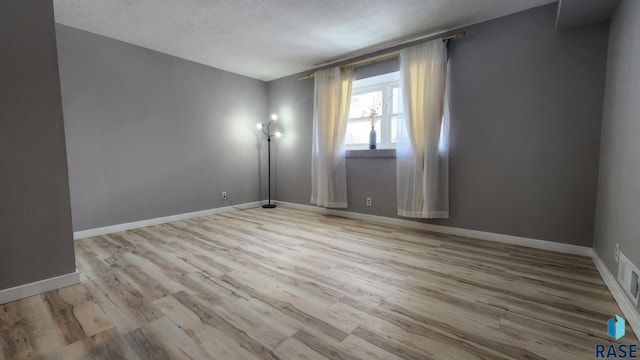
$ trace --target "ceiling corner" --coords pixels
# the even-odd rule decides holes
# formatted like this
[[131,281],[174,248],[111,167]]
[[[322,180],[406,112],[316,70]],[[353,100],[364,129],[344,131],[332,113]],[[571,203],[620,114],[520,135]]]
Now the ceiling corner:
[[619,4],[621,0],[559,0],[558,4],[556,24],[556,30],[561,31],[597,23],[608,20],[612,16]]

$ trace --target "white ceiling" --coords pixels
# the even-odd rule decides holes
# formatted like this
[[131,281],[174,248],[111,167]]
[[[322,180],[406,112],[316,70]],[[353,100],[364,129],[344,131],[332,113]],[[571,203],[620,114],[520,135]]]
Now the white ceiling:
[[436,33],[506,15],[556,1],[551,0],[309,0],[54,0],[56,22],[228,71],[267,81],[311,69],[320,64],[381,49],[392,44],[427,34]]

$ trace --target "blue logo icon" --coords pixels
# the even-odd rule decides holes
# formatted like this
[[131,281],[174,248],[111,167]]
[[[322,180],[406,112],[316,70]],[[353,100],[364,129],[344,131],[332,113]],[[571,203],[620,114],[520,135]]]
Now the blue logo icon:
[[[612,343],[608,345],[602,344],[595,344],[595,359],[607,359],[611,358],[622,359],[638,359],[638,345],[636,344]],[[607,331],[609,335],[617,340],[625,335],[625,320],[621,317],[617,315],[607,321]]]
[[625,320],[621,317],[617,315],[614,315],[616,316],[608,320],[608,334],[616,340],[617,340],[624,336],[625,334]]

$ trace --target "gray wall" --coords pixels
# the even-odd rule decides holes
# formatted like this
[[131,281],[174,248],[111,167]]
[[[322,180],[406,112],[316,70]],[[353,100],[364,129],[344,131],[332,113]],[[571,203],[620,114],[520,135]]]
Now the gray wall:
[[220,193],[225,190],[234,204],[261,200],[259,162],[264,163],[264,140],[259,137],[255,124],[266,117],[267,91],[266,83],[170,56],[139,47],[58,24],[57,29],[63,103],[67,141],[73,227],[75,231],[219,207],[229,205],[220,200]]
[[619,242],[620,250],[640,268],[640,227],[638,226],[640,217],[640,103],[637,98],[640,93],[640,74],[638,65],[640,61],[640,2],[635,0],[623,0],[611,21],[602,132],[599,181],[594,246],[596,253],[605,263],[613,275],[617,274],[617,265],[614,259],[615,244]]
[[[608,22],[556,34],[555,28],[556,5],[553,4],[462,29],[477,32],[450,44],[451,89],[450,220],[429,221],[436,224],[586,246],[592,245],[602,107],[608,34]],[[281,113],[286,135],[277,145],[277,200],[303,204],[310,204],[310,158],[313,105],[313,79],[298,81],[296,75],[269,82],[269,110]],[[396,213],[395,158],[376,159],[348,158],[347,162],[349,211],[394,217]],[[365,207],[365,196],[373,196],[373,207]]]
[[64,133],[52,4],[51,0],[28,1],[16,0],[2,0],[0,4],[0,108],[0,290],[74,272],[75,265],[72,235]]

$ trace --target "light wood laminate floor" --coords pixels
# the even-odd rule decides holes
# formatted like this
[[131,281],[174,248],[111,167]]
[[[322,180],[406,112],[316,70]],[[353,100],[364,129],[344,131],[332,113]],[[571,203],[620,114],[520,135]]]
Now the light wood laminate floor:
[[[322,215],[288,208],[265,209],[259,208],[220,214],[75,241],[77,262],[81,275],[81,284],[0,306],[0,359],[38,358],[49,359],[484,359],[593,359],[595,343],[612,344],[606,333],[606,319],[621,313],[589,258]],[[629,326],[621,343],[638,343]]]

